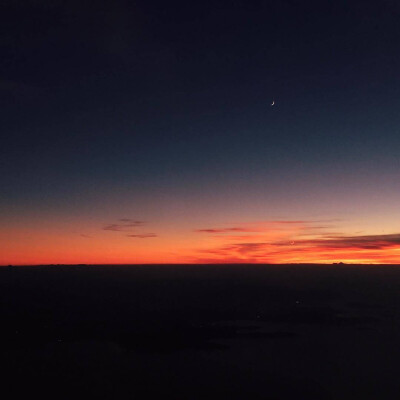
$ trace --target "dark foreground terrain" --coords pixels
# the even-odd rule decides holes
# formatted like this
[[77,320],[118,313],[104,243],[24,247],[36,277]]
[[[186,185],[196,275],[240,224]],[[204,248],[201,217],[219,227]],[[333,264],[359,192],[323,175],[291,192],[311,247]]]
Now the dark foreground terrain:
[[1,384],[2,391],[11,390],[8,400],[24,394],[41,398],[72,398],[79,395],[87,398],[140,399],[166,398],[170,396],[175,399],[308,399],[398,399],[400,395],[400,266],[307,266],[249,266],[245,265],[225,266],[80,266],[0,267],[0,330]]

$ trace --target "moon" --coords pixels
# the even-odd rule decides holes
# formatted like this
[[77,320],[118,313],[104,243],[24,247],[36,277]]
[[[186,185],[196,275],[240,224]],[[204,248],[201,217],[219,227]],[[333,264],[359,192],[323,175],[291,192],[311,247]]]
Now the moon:
[[274,99],[271,104],[271,106],[274,106],[275,103]]

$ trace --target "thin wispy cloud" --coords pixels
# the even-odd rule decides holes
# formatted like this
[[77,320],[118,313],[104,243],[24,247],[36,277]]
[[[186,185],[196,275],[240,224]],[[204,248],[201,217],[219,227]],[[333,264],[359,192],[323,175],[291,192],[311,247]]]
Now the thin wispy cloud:
[[[198,249],[196,262],[242,262],[247,263],[257,262],[261,263],[278,262],[328,262],[332,260],[368,261],[372,259],[383,261],[391,260],[400,261],[400,233],[376,235],[345,235],[332,228],[338,228],[331,224],[319,225],[320,221],[268,221],[274,224],[291,226],[291,229],[271,231],[268,225],[264,225],[264,230],[258,230],[256,235],[235,235],[234,232],[254,232],[246,228],[242,231],[240,226],[233,231],[229,228],[216,229],[212,228],[200,230],[204,233],[208,233],[211,241],[206,245],[210,247]],[[262,223],[254,223],[259,227]]]
[[[156,233],[150,232],[140,232],[141,228],[147,224],[145,221],[127,218],[121,218],[115,223],[106,225],[102,229],[107,231],[111,231],[124,233],[128,233],[124,236],[131,238],[142,239],[155,238],[159,236]],[[135,232],[131,233],[128,232]]]
[[146,223],[143,221],[125,218],[124,218],[117,220],[117,223],[114,223],[106,225],[102,228],[103,230],[112,231],[130,231],[134,229],[135,228],[143,226]]
[[315,221],[299,220],[273,220],[269,221],[265,221],[265,223],[276,224],[290,224],[297,225],[302,224],[312,223]]
[[298,245],[339,249],[347,249],[351,248],[356,249],[382,249],[400,246],[400,233],[398,234],[370,235],[342,236],[325,236],[319,239],[307,240],[302,240],[297,242]]
[[[210,227],[193,230],[198,233],[212,234],[245,233],[260,233],[279,230],[304,229],[308,230],[312,228],[315,230],[319,230],[328,228],[332,228],[331,222],[337,222],[337,220],[265,220],[261,221],[242,223],[232,227]],[[322,221],[326,225],[321,225]]]
[[143,234],[133,234],[127,235],[127,237],[143,239],[149,238],[153,238],[158,237],[158,235],[154,233],[147,233]]
[[232,227],[230,228],[214,228],[200,229],[196,229],[195,232],[202,233],[220,233],[239,232],[253,232],[253,230],[242,227]]

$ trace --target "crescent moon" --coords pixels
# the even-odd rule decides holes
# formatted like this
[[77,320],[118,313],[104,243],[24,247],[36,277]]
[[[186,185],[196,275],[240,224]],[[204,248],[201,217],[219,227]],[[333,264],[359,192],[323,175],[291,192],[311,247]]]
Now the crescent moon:
[[274,106],[275,102],[273,99],[271,106]]

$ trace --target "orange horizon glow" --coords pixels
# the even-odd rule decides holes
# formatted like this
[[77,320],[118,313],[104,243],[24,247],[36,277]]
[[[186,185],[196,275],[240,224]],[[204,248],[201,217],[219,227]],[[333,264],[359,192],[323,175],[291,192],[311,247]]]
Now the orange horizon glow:
[[345,233],[341,231],[340,223],[334,220],[276,220],[224,225],[213,227],[194,227],[190,229],[181,226],[175,231],[170,231],[165,227],[151,227],[148,223],[125,218],[102,226],[90,234],[77,233],[78,229],[74,224],[63,232],[58,231],[56,226],[49,226],[45,229],[33,231],[27,228],[21,228],[0,232],[1,246],[0,265],[75,265],[79,264],[98,265],[170,264],[328,264],[343,262],[347,264],[400,264],[400,234]]

